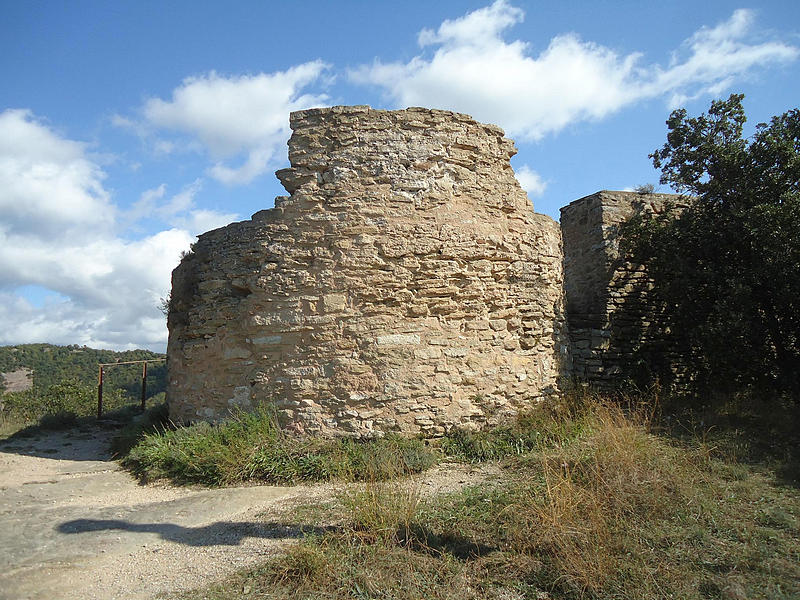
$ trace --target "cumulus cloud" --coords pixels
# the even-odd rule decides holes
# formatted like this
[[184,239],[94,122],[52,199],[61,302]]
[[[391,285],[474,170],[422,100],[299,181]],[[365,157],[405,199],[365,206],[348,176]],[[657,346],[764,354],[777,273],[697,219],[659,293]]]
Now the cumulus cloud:
[[540,174],[533,170],[528,165],[524,165],[517,169],[515,175],[521,186],[528,194],[529,196],[536,197],[542,196],[547,186],[547,182],[542,178]]
[[533,55],[528,42],[520,40],[508,41],[503,37],[509,28],[523,21],[525,13],[504,0],[498,0],[490,6],[477,10],[457,19],[444,21],[437,30],[422,30],[417,39],[424,52],[407,62],[377,62],[349,71],[349,77],[354,82],[379,86],[393,103],[401,106],[420,105],[453,109],[469,113],[481,120],[500,124],[512,135],[526,139],[536,140],[576,122],[603,118],[639,100],[664,96],[672,101],[704,94],[718,94],[755,67],[795,60],[800,52],[799,48],[777,41],[758,41],[752,35],[754,12],[737,9],[726,22],[697,31],[674,53],[668,65],[646,64],[641,53],[621,54],[605,46],[585,40],[573,32],[555,36],[541,53]]
[[[75,343],[112,348],[148,347],[163,350],[167,331],[158,304],[169,288],[171,271],[194,238],[193,234],[216,219],[236,216],[195,209],[193,199],[201,183],[195,182],[169,197],[164,185],[145,192],[140,199],[140,217],[154,215],[165,222],[167,229],[134,241],[119,236],[124,214],[112,204],[109,192],[103,187],[104,172],[89,153],[86,145],[63,137],[27,110],[8,110],[0,114],[0,210],[4,216],[0,225],[0,343],[16,343],[46,340],[57,343]],[[26,300],[18,291],[26,286],[37,286],[53,292],[54,298],[38,306]]]
[[222,213],[217,211],[205,209],[193,209],[189,213],[178,216],[172,219],[174,226],[189,232],[193,235],[197,235],[226,225],[238,219],[239,215],[235,213]]
[[226,225],[239,218],[238,213],[226,213],[196,207],[195,197],[203,187],[203,180],[199,178],[187,185],[177,193],[171,196],[167,195],[167,184],[162,184],[155,188],[145,190],[125,215],[127,222],[132,224],[149,217],[154,217],[171,227],[185,230],[195,236],[206,231]]
[[653,67],[653,76],[651,84],[643,86],[643,95],[657,95],[661,89],[673,96],[673,106],[682,103],[687,99],[704,95],[719,95],[729,88],[737,78],[743,76],[755,66],[795,60],[800,54],[800,49],[777,41],[752,42],[748,39],[756,17],[752,10],[740,9],[733,12],[730,19],[712,28],[704,27],[695,33],[674,53],[667,68]]
[[203,180],[199,178],[184,187],[176,194],[170,197],[167,193],[167,186],[163,183],[157,187],[144,191],[125,216],[128,223],[133,223],[146,218],[156,218],[166,225],[180,229],[184,229],[193,235],[198,235],[204,232],[227,224],[239,218],[238,213],[226,213],[197,207],[194,199],[203,187]]
[[[108,227],[115,217],[113,207],[103,186],[104,172],[86,154],[86,145],[61,138],[47,127],[35,122],[31,111],[10,109],[0,113],[0,202],[0,211],[4,217],[0,225],[0,231],[12,224],[17,232],[44,232],[50,236],[71,235],[75,229]],[[60,201],[54,202],[56,196]]]
[[[288,112],[325,104],[329,98],[323,94],[303,93],[309,85],[323,81],[327,65],[321,61],[312,61],[279,72],[226,77],[213,72],[200,76],[186,78],[172,93],[171,99],[152,98],[146,101],[142,109],[145,127],[161,132],[174,132],[188,136],[185,144],[199,145],[208,153],[213,163],[207,172],[210,176],[226,184],[240,184],[249,182],[266,171],[276,161],[285,158],[285,144],[289,134]],[[114,122],[120,126],[134,129],[143,127],[130,119],[117,116]],[[174,141],[159,139],[157,144],[161,151],[171,152],[176,146]]]
[[492,44],[503,30],[524,20],[524,11],[510,5],[505,0],[498,0],[490,6],[478,9],[460,18],[453,20],[445,20],[436,31],[428,29],[423,29],[418,36],[418,42],[420,46],[435,44],[451,44],[455,45],[472,44],[480,47],[488,44]]

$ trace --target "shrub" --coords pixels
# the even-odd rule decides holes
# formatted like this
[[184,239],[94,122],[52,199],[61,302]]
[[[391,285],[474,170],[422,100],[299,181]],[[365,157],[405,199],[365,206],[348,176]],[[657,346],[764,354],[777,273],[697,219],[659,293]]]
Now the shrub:
[[741,95],[731,95],[728,100],[712,102],[708,113],[689,119],[685,109],[676,110],[669,117],[667,143],[651,155],[654,166],[662,171],[660,182],[692,195],[693,201],[681,214],[642,215],[630,222],[623,236],[623,249],[634,261],[646,266],[654,286],[647,296],[653,307],[649,328],[664,343],[650,344],[643,338],[642,358],[654,375],[668,383],[675,368],[682,372],[681,384],[704,396],[716,393],[723,397],[749,389],[753,402],[784,393],[800,401],[800,312],[796,306],[800,290],[800,227],[800,110],[794,109],[756,126],[753,136],[743,138],[744,112]]
[[[32,423],[39,422],[40,426],[47,428],[69,427],[75,424],[79,418],[96,415],[97,399],[95,387],[83,384],[76,380],[68,380],[43,389],[35,388],[21,392],[8,393],[3,396],[3,412],[7,417],[23,423]],[[121,390],[117,389],[111,391],[104,396],[104,405],[109,410],[118,409],[125,405],[126,400]]]

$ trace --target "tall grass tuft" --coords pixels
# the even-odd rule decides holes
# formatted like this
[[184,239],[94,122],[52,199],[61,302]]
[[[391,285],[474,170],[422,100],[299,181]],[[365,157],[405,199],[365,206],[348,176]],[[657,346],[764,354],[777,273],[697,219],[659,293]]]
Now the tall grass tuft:
[[273,413],[266,409],[250,413],[239,413],[228,421],[215,425],[204,423],[146,434],[121,462],[142,480],[166,478],[180,484],[195,483],[216,486],[251,481],[285,484],[303,481],[327,481],[333,479],[352,481],[380,480],[419,472],[433,465],[438,458],[420,439],[388,435],[384,438],[369,440],[297,438],[287,434],[278,427]]

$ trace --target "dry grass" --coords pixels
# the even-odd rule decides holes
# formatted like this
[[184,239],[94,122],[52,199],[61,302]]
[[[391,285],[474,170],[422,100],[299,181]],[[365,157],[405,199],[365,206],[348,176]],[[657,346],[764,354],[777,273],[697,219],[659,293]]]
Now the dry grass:
[[346,511],[349,527],[357,537],[367,543],[399,544],[412,538],[412,531],[422,498],[420,482],[414,479],[409,478],[402,481],[370,481],[363,488],[351,490],[341,494],[340,501]]
[[541,532],[534,545],[527,536],[512,540],[512,545],[518,552],[533,552],[544,557],[554,576],[551,583],[581,595],[598,592],[620,571],[619,556],[616,550],[621,523],[628,527],[634,523],[661,518],[681,500],[679,474],[669,450],[647,433],[649,423],[644,413],[625,413],[617,404],[596,404],[588,418],[589,434],[566,452],[562,449],[543,453],[538,457],[539,465],[530,465],[529,474],[535,474],[538,466],[539,486],[530,486],[522,493],[515,511],[528,517],[525,530]]
[[414,480],[371,482],[341,496],[337,530],[299,541],[287,554],[214,587],[183,597],[229,599],[242,596],[261,598],[506,598],[596,598],[609,599],[800,598],[800,494],[796,488],[778,485],[768,472],[724,461],[708,438],[678,444],[650,432],[652,412],[645,406],[627,408],[585,396],[543,415],[525,415],[520,421],[538,426],[537,436],[518,425],[511,436],[506,428],[498,444],[484,436],[478,446],[465,438],[458,442],[461,449],[516,447],[508,439],[540,439],[539,447],[506,453],[505,476],[498,482],[431,499],[421,499]]

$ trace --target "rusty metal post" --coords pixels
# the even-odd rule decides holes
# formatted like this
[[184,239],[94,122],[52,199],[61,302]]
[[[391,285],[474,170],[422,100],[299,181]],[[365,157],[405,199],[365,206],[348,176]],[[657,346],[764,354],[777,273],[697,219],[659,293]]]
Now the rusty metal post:
[[147,362],[143,362],[142,378],[141,397],[141,409],[144,413],[146,404],[146,389],[147,367]]
[[102,415],[103,404],[103,367],[99,365],[98,380],[98,397],[97,414],[97,418],[100,419]]

